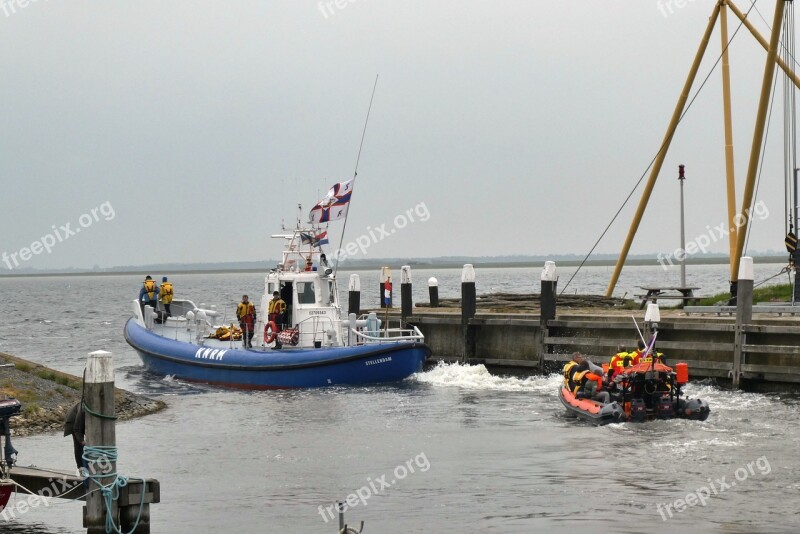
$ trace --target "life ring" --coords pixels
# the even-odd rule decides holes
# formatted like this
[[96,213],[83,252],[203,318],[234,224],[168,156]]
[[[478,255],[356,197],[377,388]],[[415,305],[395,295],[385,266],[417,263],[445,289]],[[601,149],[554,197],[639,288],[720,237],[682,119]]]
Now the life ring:
[[265,325],[264,334],[264,342],[268,344],[273,342],[276,340],[279,330],[277,325],[274,321],[270,321]]

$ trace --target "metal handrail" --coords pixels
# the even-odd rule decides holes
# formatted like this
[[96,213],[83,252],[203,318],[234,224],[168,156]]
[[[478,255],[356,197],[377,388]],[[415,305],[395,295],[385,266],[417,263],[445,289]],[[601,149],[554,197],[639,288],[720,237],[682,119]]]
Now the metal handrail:
[[364,333],[355,329],[351,329],[357,338],[371,342],[396,341],[403,340],[424,341],[424,336],[416,325],[411,329],[392,328],[381,331],[384,335],[375,336]]

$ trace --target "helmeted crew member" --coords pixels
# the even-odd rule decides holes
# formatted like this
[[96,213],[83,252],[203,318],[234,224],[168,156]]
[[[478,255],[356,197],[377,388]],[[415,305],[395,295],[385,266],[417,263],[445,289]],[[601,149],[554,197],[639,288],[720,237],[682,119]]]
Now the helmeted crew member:
[[632,352],[630,353],[625,351],[623,346],[618,346],[618,352],[611,358],[607,375],[610,383],[617,375],[623,372],[625,368],[635,364],[633,362],[636,357],[638,364],[638,357],[636,352]]
[[644,352],[641,356],[641,363],[652,363],[653,360],[652,355],[655,354],[655,358],[656,363],[660,363],[666,365],[667,365],[665,356],[659,352],[655,352],[655,347],[652,352],[645,354]]
[[281,297],[279,291],[273,291],[273,299],[269,302],[268,313],[269,321],[274,321],[280,330],[286,322],[285,317],[287,306],[285,301]]
[[166,312],[167,317],[171,316],[170,306],[174,296],[172,283],[168,281],[167,277],[165,275],[162,279],[162,283],[160,287],[159,294],[159,298],[163,305]]
[[254,305],[249,300],[248,295],[244,294],[241,301],[238,305],[236,314],[240,324],[243,334],[243,344],[244,348],[252,348],[252,339],[254,334],[256,319],[256,310]]
[[631,365],[638,365],[641,361],[642,355],[644,354],[646,346],[645,342],[641,338],[637,342],[637,350],[632,353],[633,357]]
[[143,287],[140,289],[139,298],[140,304],[142,308],[142,312],[144,312],[144,306],[151,306],[155,312],[157,309],[157,299],[159,292],[159,288],[150,275],[147,275],[143,283]]

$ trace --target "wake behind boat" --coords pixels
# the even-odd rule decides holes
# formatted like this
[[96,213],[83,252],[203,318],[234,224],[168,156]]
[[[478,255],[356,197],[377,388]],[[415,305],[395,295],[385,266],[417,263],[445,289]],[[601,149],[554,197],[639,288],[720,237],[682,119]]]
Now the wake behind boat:
[[[169,317],[161,306],[141,306],[139,300],[133,301],[133,317],[125,324],[125,339],[138,353],[147,369],[155,374],[175,376],[180,379],[247,389],[295,388],[375,383],[399,381],[421,370],[431,352],[418,328],[389,327],[373,313],[366,316],[345,315],[340,305],[334,269],[329,266],[322,247],[327,241],[327,233],[319,225],[345,216],[354,180],[337,184],[311,211],[309,226],[302,227],[299,217],[295,229],[272,237],[287,240],[281,262],[266,275],[258,322],[253,322],[254,337],[245,323],[244,332],[231,323],[228,327],[215,310],[200,309],[190,300],[172,300]],[[279,309],[272,309],[278,298],[269,299],[276,291],[283,303]],[[255,340],[250,348],[247,341],[251,336]]]
[[703,421],[710,415],[709,404],[705,400],[685,397],[682,388],[689,380],[688,363],[677,363],[674,369],[662,363],[663,355],[656,351],[657,326],[660,316],[657,304],[650,303],[645,320],[653,334],[647,344],[642,336],[638,351],[617,353],[606,368],[600,368],[590,362],[579,353],[573,354],[573,359],[564,366],[564,380],[559,389],[559,398],[569,414],[598,425],[630,421],[641,422],[656,419],[684,418]]

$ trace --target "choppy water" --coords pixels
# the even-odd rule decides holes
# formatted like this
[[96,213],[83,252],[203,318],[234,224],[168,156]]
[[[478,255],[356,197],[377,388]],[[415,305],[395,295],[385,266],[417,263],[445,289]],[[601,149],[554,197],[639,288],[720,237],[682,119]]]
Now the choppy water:
[[[449,532],[573,532],[576,528],[600,532],[796,532],[800,520],[799,399],[794,396],[729,392],[702,383],[688,386],[689,394],[709,399],[713,412],[706,422],[674,421],[592,427],[565,417],[556,395],[558,376],[521,378],[490,375],[482,366],[443,365],[398,384],[370,387],[264,392],[227,391],[143,374],[140,361],[123,340],[122,328],[141,276],[0,279],[0,350],[79,374],[88,352],[102,348],[114,352],[119,386],[161,397],[170,406],[165,412],[117,425],[121,473],[159,478],[163,502],[152,507],[153,533],[216,532],[337,532],[337,520],[323,521],[324,507],[359,491],[365,499],[347,513],[348,522],[366,521],[365,533]],[[247,274],[174,276],[177,292],[222,309],[232,308],[242,292],[260,295],[263,276]],[[35,508],[11,523],[0,520],[0,532],[35,534],[81,532],[81,503],[51,501],[51,506]],[[72,465],[71,441],[56,434],[16,439],[21,463],[64,468]],[[478,269],[478,291],[537,289],[539,269]],[[425,299],[427,277],[438,276],[442,297],[459,295],[460,270],[414,271],[415,298]],[[620,291],[654,281],[661,268],[629,268]],[[579,292],[606,285],[610,268],[595,268],[576,286]],[[720,286],[709,293],[726,289],[725,266],[695,268]],[[372,285],[376,304],[378,273],[361,273],[365,295]],[[689,496],[694,505],[676,512],[676,500]]]

